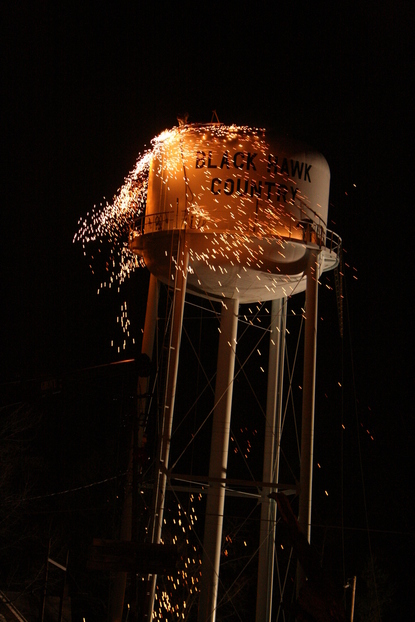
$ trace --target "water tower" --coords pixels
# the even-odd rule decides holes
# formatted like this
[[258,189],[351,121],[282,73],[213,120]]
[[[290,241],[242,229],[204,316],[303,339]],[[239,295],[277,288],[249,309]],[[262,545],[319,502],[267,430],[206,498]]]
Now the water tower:
[[261,516],[261,525],[258,578],[257,621],[269,621],[271,612],[272,571],[268,565],[274,541],[267,537],[275,517],[275,504],[266,494],[278,488],[278,470],[275,466],[278,449],[278,423],[276,413],[278,387],[281,383],[285,300],[298,292],[306,291],[306,310],[299,510],[299,525],[309,539],[310,532],[318,278],[322,273],[335,267],[338,262],[339,238],[327,229],[330,174],[328,164],[322,155],[297,142],[258,129],[213,124],[185,125],[159,136],[154,149],[150,167],[146,213],[131,229],[129,245],[132,251],[142,257],[151,274],[142,351],[152,357],[159,282],[167,284],[173,291],[172,315],[166,383],[162,435],[155,495],[152,540],[157,543],[161,538],[170,449],[184,304],[186,293],[222,302],[216,382],[204,533],[199,622],[215,622],[224,507],[227,484],[227,466],[239,304],[272,300],[271,342],[269,357]]

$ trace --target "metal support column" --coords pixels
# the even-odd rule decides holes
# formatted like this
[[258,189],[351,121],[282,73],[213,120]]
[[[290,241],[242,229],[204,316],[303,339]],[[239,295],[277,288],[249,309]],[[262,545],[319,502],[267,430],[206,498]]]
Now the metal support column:
[[[209,472],[209,478],[226,478],[227,472],[232,398],[239,303],[233,299],[225,299],[222,307],[215,393],[215,406],[214,410]],[[206,514],[204,536],[204,549],[202,563],[202,574],[198,618],[199,622],[215,622],[216,613],[223,521],[225,494],[225,484],[211,482],[207,494]]]
[[[272,300],[270,341],[269,352],[266,411],[263,469],[263,482],[278,482],[281,429],[281,420],[285,340],[286,312],[286,299]],[[256,622],[270,622],[272,609],[272,598],[274,569],[276,502],[268,498],[269,493],[275,490],[265,486],[262,490],[258,570],[256,610]]]
[[[150,275],[148,294],[141,353],[147,355],[151,360],[153,352],[159,295],[159,283],[155,276]],[[120,540],[129,542],[132,538],[132,518],[133,457],[134,445],[141,447],[143,442],[144,426],[138,426],[138,438],[132,438],[126,487],[121,523]],[[121,622],[123,610],[127,573],[120,573],[115,574],[110,588],[108,621],[113,622]],[[147,399],[149,377],[139,377],[137,387],[137,415],[139,419],[146,415]],[[133,427],[133,435],[135,435],[137,426]]]
[[[185,232],[181,231],[175,274],[175,280],[173,300],[172,325],[170,336],[166,386],[164,404],[162,435],[158,466],[156,487],[154,492],[155,496],[154,513],[152,531],[152,543],[160,543],[164,514],[164,507],[172,429],[180,346],[186,288],[186,282],[188,262],[188,250],[185,243]],[[152,620],[157,575],[152,575],[150,583],[149,596],[148,621]]]

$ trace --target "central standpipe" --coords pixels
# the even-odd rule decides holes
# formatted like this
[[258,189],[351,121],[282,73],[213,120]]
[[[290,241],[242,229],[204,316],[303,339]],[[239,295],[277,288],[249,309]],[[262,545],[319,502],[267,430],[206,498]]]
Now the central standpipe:
[[239,302],[235,299],[225,299],[222,306],[219,343],[215,393],[215,405],[213,419],[209,475],[210,483],[207,494],[201,586],[198,616],[198,622],[215,622],[216,615],[219,574],[225,495],[225,483],[214,481],[220,479],[226,479],[229,443],[236,342]]
[[[285,298],[272,300],[267,392],[263,470],[263,482],[277,483],[279,474],[279,462],[281,431],[281,420],[284,360],[286,318],[287,302]],[[269,493],[275,490],[264,486],[262,490],[258,570],[256,609],[256,622],[270,622],[271,618],[274,567],[276,503],[268,498]]]

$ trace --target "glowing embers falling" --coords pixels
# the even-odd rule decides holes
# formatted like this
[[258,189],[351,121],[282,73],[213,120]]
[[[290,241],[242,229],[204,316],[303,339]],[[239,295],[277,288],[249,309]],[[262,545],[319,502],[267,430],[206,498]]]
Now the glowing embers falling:
[[[140,262],[128,248],[128,234],[130,226],[134,219],[144,211],[147,194],[149,168],[151,157],[151,151],[147,151],[144,155],[140,155],[134,168],[125,179],[125,183],[119,190],[112,203],[101,203],[99,207],[95,206],[92,211],[78,221],[79,228],[73,239],[74,242],[81,242],[86,257],[86,247],[92,243],[99,243],[103,248],[98,248],[97,253],[104,251],[106,262],[106,270],[109,274],[108,279],[102,283],[97,293],[104,287],[111,288],[116,281],[120,286],[131,272],[139,266]],[[94,274],[93,264],[96,257],[91,253],[90,268]]]
[[[138,157],[135,165],[111,203],[103,202],[80,220],[73,241],[81,243],[92,273],[99,278],[98,295],[104,289],[115,289],[118,293],[125,280],[144,262],[129,247],[129,229],[134,230],[133,237],[156,231],[156,214],[150,211],[151,183],[161,184],[165,197],[169,194],[168,190],[177,182],[182,198],[180,218],[176,216],[175,205],[170,205],[176,195],[176,186],[168,199],[161,229],[184,228],[191,232],[218,236],[204,244],[189,243],[190,262],[189,269],[199,281],[198,288],[203,291],[203,277],[196,274],[202,264],[218,276],[214,294],[224,296],[229,295],[230,287],[224,288],[227,272],[235,266],[240,269],[235,290],[237,296],[244,290],[240,276],[246,277],[248,272],[254,273],[255,287],[262,287],[265,296],[276,297],[283,281],[289,295],[296,289],[297,283],[289,284],[290,279],[279,274],[279,269],[264,263],[267,250],[273,242],[276,248],[275,262],[286,261],[284,243],[289,238],[301,241],[302,232],[291,212],[293,197],[282,204],[268,199],[264,191],[261,201],[250,190],[235,197],[225,196],[225,174],[234,178],[234,189],[238,188],[237,179],[246,180],[251,188],[250,175],[255,172],[249,158],[258,165],[256,184],[265,173],[271,152],[264,130],[245,126],[207,124],[184,126],[165,131],[151,141],[151,148]],[[223,166],[223,208],[217,212],[203,200],[211,195],[213,169],[207,167],[195,171],[195,156],[198,152],[206,154],[206,165],[211,152],[224,158],[236,158],[237,169],[225,159]],[[134,224],[147,211],[143,230],[139,231]],[[283,172],[274,168],[271,173],[276,185]],[[297,190],[295,196],[300,202],[304,199]],[[292,180],[283,178],[289,189]],[[152,219],[154,230],[147,225]]]
[[[128,340],[132,338],[132,344],[135,345],[135,339],[130,334],[130,330],[131,322],[128,316],[127,307],[127,303],[125,300],[121,307],[121,314],[117,318],[117,322],[120,326],[123,334],[123,339],[122,346],[117,346],[118,353],[126,349]],[[111,347],[115,347],[114,341],[115,340],[111,340]]]
[[[106,264],[107,277],[98,289],[98,294],[103,287],[112,288],[116,283],[119,287],[134,270],[143,264],[129,248],[128,234],[132,224],[145,210],[149,180],[150,165],[154,166],[154,174],[167,188],[175,179],[185,186],[186,207],[180,227],[186,226],[201,232],[228,229],[227,223],[223,222],[223,214],[220,219],[202,203],[200,195],[211,185],[211,170],[204,171],[205,181],[200,188],[195,187],[192,179],[188,179],[189,163],[194,160],[195,151],[220,146],[225,149],[228,142],[239,140],[241,150],[245,141],[249,140],[249,144],[257,153],[259,161],[266,161],[268,149],[264,130],[248,127],[217,125],[196,126],[192,125],[164,131],[151,141],[151,148],[138,158],[134,168],[125,179],[124,183],[111,203],[102,203],[78,222],[79,228],[73,239],[81,243],[86,257],[88,244],[91,250],[89,265],[91,270],[95,274],[95,264],[100,254],[109,260]],[[297,237],[298,233],[293,230],[282,210],[265,199],[259,208],[260,216],[250,217],[248,212],[255,199],[241,194],[236,204],[229,203],[226,209],[234,236],[232,243],[234,256],[229,256],[229,244],[224,244],[223,262],[238,260],[238,247],[246,248],[247,236],[262,237]],[[258,268],[258,262],[252,257]]]
[[[160,161],[164,153],[169,153],[169,161],[164,160],[162,182],[167,185],[171,179],[184,174],[184,182],[188,184],[182,163],[191,157],[189,144],[182,140],[187,133],[197,133],[197,144],[202,143],[206,137],[207,126],[187,126],[164,131],[151,141],[151,148],[139,156],[133,169],[111,202],[100,203],[78,221],[78,230],[74,237],[73,242],[81,242],[86,257],[88,248],[93,243],[94,249],[90,254],[90,270],[95,273],[94,267],[99,253],[105,255],[108,278],[98,289],[98,294],[103,287],[111,288],[117,281],[119,287],[129,275],[138,267],[143,265],[128,248],[128,235],[130,227],[135,219],[144,213],[147,197],[150,163]],[[242,133],[250,136],[258,147],[264,142],[260,135],[262,131],[254,128],[218,125],[209,127],[210,140],[216,141],[231,140]],[[210,222],[214,227],[217,223],[204,207],[198,205],[197,198],[189,189],[188,196],[193,199],[188,205],[189,226],[194,223],[199,228],[202,222]],[[181,150],[173,150],[169,147],[180,142]],[[96,249],[96,243],[104,247]]]
[[187,510],[176,498],[165,514],[162,543],[177,545],[179,556],[178,571],[171,575],[160,577],[157,584],[155,607],[153,614],[153,620],[181,620],[186,619],[199,593],[199,584],[201,573],[201,560],[200,537],[196,535],[194,531],[198,521],[197,514],[200,510],[201,494],[191,494],[186,504]]

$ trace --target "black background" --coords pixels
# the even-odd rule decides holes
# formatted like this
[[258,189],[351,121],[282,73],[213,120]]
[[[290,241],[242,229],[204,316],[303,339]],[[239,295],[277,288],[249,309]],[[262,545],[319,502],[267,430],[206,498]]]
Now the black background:
[[[405,571],[409,543],[413,548],[412,439],[414,435],[411,290],[413,285],[410,256],[413,244],[412,183],[413,172],[411,95],[413,83],[413,44],[414,12],[412,3],[401,0],[396,2],[336,3],[180,3],[104,2],[72,3],[33,2],[5,3],[3,26],[1,271],[2,275],[2,382],[62,377],[72,371],[124,358],[109,344],[117,330],[113,319],[119,312],[119,300],[96,296],[97,280],[91,273],[80,246],[72,243],[80,219],[105,197],[111,199],[152,137],[176,124],[176,114],[188,111],[190,122],[209,122],[215,109],[221,122],[268,127],[306,140],[325,155],[331,169],[330,226],[343,238],[346,266],[347,363],[351,403],[357,398],[357,419],[375,438],[362,446],[371,529],[384,533],[376,545],[379,549],[393,549],[393,573],[398,573],[395,612],[413,612]],[[126,286],[138,336],[145,310],[147,277],[142,270]],[[323,332],[318,371],[322,386],[331,373],[331,334]],[[320,313],[332,323],[337,322],[334,296],[323,302]],[[350,481],[348,504],[361,484],[358,472]]]

